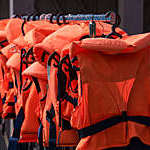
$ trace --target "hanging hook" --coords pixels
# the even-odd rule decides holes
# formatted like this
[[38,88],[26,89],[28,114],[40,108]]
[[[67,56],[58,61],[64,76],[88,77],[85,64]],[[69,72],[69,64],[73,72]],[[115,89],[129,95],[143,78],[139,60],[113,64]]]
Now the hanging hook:
[[[66,19],[64,15],[63,14],[59,14],[56,16],[57,23],[58,25],[67,24],[68,24],[66,21]],[[60,23],[60,18],[62,15],[63,23]]]
[[40,20],[44,20],[46,15],[47,14],[42,13],[44,14],[41,14],[39,18]]
[[24,17],[24,20],[22,24],[21,29],[23,36],[25,36],[24,28],[25,22],[26,24],[26,19]]
[[53,16],[54,18],[55,14],[52,14],[50,18],[50,23],[54,23],[53,20]]
[[50,19],[52,15],[50,12],[48,15],[47,13],[44,17],[44,20],[50,20]]
[[116,27],[118,27],[120,25],[121,21],[121,17],[117,14],[115,12],[109,11],[110,12],[106,13],[106,19],[107,17],[111,17],[110,25],[111,23],[112,25],[112,31],[108,36],[107,34],[106,38],[113,38],[112,35],[118,36],[118,37],[122,38],[122,35],[116,32]]

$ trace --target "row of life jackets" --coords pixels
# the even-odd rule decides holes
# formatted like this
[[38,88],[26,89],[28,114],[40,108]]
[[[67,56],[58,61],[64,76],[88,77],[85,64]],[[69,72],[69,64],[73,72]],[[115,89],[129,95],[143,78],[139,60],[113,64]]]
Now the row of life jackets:
[[111,39],[103,37],[111,32],[111,25],[103,23],[96,22],[96,31],[98,38],[85,38],[89,33],[88,22],[73,22],[69,24],[59,26],[51,23],[45,20],[33,21],[24,22],[23,20],[17,18],[0,20],[0,44],[1,48],[0,55],[0,114],[3,119],[14,119],[14,127],[11,140],[20,143],[38,142],[41,149],[45,148],[53,150],[59,148],[73,148],[77,150],[101,150],[109,148],[127,146],[133,137],[137,137],[145,144],[150,145],[150,139],[149,128],[150,124],[149,109],[149,79],[150,64],[149,57],[149,53],[150,33],[141,34],[128,36],[122,29],[118,28],[115,30],[122,35],[122,38],[114,37]]

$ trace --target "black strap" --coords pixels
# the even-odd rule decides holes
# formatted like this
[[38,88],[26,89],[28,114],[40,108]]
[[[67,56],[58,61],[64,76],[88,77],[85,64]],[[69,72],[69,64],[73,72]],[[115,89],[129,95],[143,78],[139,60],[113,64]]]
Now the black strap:
[[13,102],[8,102],[8,104],[6,105],[10,106],[14,106],[16,104]]
[[58,81],[57,79],[58,90],[57,99],[59,103],[59,127],[61,127],[61,102],[64,96],[66,90],[66,86],[67,78],[65,73],[63,72],[62,67],[62,63],[60,62],[58,69],[57,76]]
[[15,120],[14,128],[13,135],[12,137],[17,138],[19,139],[20,135],[21,127],[25,117],[24,111],[22,107],[21,107],[19,112]]
[[15,88],[14,87],[14,86],[13,82],[9,81],[9,89]]
[[41,61],[44,62],[46,54],[47,55],[48,55],[50,54],[46,51],[44,51],[41,57]]
[[3,48],[6,46],[2,45],[6,42],[8,42],[8,40],[4,40],[0,42],[0,46]]
[[5,104],[6,98],[6,92],[5,95],[2,99],[2,103]]
[[76,55],[74,58],[72,58],[71,62],[73,63],[78,60]]
[[78,99],[76,98],[74,98],[67,94],[69,93],[65,92],[63,99],[67,100],[69,102],[74,105],[75,108],[78,104]]
[[78,131],[80,138],[84,138],[85,137],[90,136],[97,133],[105,130],[115,125],[116,125],[121,122],[131,121],[146,125],[146,126],[150,126],[150,117],[140,116],[127,116],[126,112],[122,112],[122,115],[114,116],[110,118],[106,119],[95,124],[81,129],[79,130]]
[[62,130],[68,130],[72,129],[70,122],[62,118]]
[[73,65],[72,68],[76,71],[80,71],[80,68]]
[[142,116],[127,116],[128,120],[131,121],[136,122],[140,124],[147,125],[145,126],[150,126],[150,117]]
[[32,81],[31,81],[26,88],[23,89],[23,91],[27,91],[31,86],[32,85]]
[[50,111],[45,112],[47,113],[47,114],[46,118],[49,123],[50,123],[49,134],[49,143],[50,147],[54,148],[55,150],[56,146],[56,126],[54,121],[53,120],[54,116],[55,118],[55,113],[53,105],[52,104]]
[[44,150],[43,143],[43,126],[41,122],[40,125],[40,126],[38,130],[38,138],[40,150]]
[[17,97],[18,96],[14,95],[15,104],[17,101]]
[[10,119],[11,118],[12,119],[16,117],[16,114],[14,113],[8,113],[5,117],[5,119]]
[[32,76],[33,82],[34,82],[38,93],[42,92],[41,91],[41,89],[37,78],[33,77]]
[[44,97],[41,99],[40,98],[40,102],[44,101],[46,98],[47,96],[47,92]]
[[16,74],[14,74],[15,76],[15,85],[18,90],[18,86]]
[[4,80],[4,72],[5,74],[4,69],[1,65],[2,75]]
[[[26,54],[26,56],[25,60],[27,64],[32,64],[35,60],[35,58],[33,52],[33,47],[31,47]],[[31,57],[30,58],[30,56],[31,56]]]
[[21,93],[23,81],[22,82],[22,78],[23,64],[25,64],[27,69],[28,65],[24,60],[24,59],[26,56],[26,51],[23,47],[23,49],[21,49],[21,56],[20,60],[21,58],[20,65],[20,73],[19,71],[20,79],[20,93]]

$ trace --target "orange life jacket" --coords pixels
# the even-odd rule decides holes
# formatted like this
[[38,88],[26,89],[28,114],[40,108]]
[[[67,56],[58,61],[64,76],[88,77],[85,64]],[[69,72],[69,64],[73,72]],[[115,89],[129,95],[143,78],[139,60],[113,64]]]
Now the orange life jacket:
[[11,73],[10,72],[9,83],[9,89],[6,94],[6,98],[5,102],[3,106],[3,111],[2,118],[7,119],[15,119],[16,115],[15,114],[15,92],[14,83],[12,79]]
[[[60,29],[56,26],[53,27],[53,31],[55,29],[56,32],[48,36],[40,43],[35,45],[33,50],[34,52],[35,59],[41,63],[46,66],[49,56],[52,52],[56,50],[56,48],[60,47],[64,44],[66,44],[66,45],[75,40],[79,40],[75,38],[77,35],[77,34],[81,35],[80,38],[84,37],[85,35],[89,35],[89,30],[88,23],[77,23],[79,24],[73,23],[75,24],[66,25],[60,28]],[[97,22],[96,24],[97,26],[96,31],[98,36],[102,35],[103,33],[107,35],[108,34],[111,32],[111,25],[105,24],[106,23],[101,23]],[[69,25],[70,29],[72,32],[72,34],[74,30],[78,30],[74,36],[74,34],[66,35],[67,36],[67,40],[63,42],[62,41],[63,37],[64,39],[65,31],[68,27]],[[128,35],[122,30],[118,28],[117,27],[117,32],[118,32],[124,36]],[[49,47],[53,48],[50,51]],[[82,30],[84,30],[84,34],[83,32]],[[80,29],[79,27],[80,25]],[[52,39],[54,40],[51,40]],[[59,42],[60,41],[62,42]]]
[[[25,119],[24,119],[20,134],[20,138],[19,142],[33,142],[37,141],[37,133],[39,125],[40,124],[36,124],[36,127],[34,129],[28,125],[28,120],[30,119],[30,115],[31,113],[33,118],[34,117],[31,122],[33,124],[35,123],[33,122],[38,122],[39,118],[38,117],[42,118],[40,117],[43,115],[39,116],[36,116],[35,109],[37,109],[39,106],[40,105],[38,105],[40,101],[39,100],[39,93],[35,92],[35,90],[32,90],[30,94],[29,92],[29,96],[27,100],[26,99],[25,112]],[[42,40],[46,35],[51,33],[53,31],[50,29],[45,29],[45,31],[43,27],[43,30],[39,28],[37,29],[41,32],[38,32],[34,29],[33,29],[27,33],[26,34],[24,38],[20,37],[17,39],[18,41],[22,41],[23,45],[19,44],[19,42],[18,43],[14,43],[20,47],[30,47],[39,42],[42,41]],[[32,106],[32,103],[36,103],[35,107],[32,110],[32,111],[29,109],[28,108]],[[33,101],[33,99],[31,99],[30,95],[32,95],[33,93],[35,98],[36,97]],[[42,107],[45,107],[43,105],[45,104],[42,104]],[[32,87],[31,85],[31,88],[35,88],[36,87]],[[39,112],[42,113],[42,110]],[[25,68],[21,70],[23,71]],[[33,85],[35,86],[37,84]],[[43,32],[44,34],[41,33]],[[17,42],[16,40],[14,41]],[[43,109],[45,108],[41,108]],[[36,72],[35,73],[36,75]],[[38,75],[38,72],[37,73]],[[34,74],[33,75],[34,77]],[[41,107],[41,104],[40,106]]]
[[43,112],[45,105],[47,93],[47,73],[46,68],[39,63],[37,62],[34,63],[25,70],[24,70],[22,74],[29,77],[30,78],[31,76],[31,78],[35,84],[36,86],[37,91],[39,96],[39,104],[40,110],[39,114],[41,115],[38,115],[40,120],[42,121],[43,116]]
[[[1,109],[2,110],[3,110],[3,104],[5,103],[6,97],[6,92],[8,88],[6,87],[9,87],[4,85],[6,85],[4,81],[5,81],[6,77],[5,79],[5,71],[4,73],[6,66],[7,65],[5,65],[7,60],[5,56],[1,54],[0,55],[0,92],[2,103],[2,105],[0,105]],[[0,112],[2,113],[2,111]]]
[[[45,51],[45,50],[50,53],[56,49],[56,50],[63,49],[63,47],[70,43],[71,41],[78,40],[83,36],[88,34],[89,30],[87,25],[85,24],[80,25],[70,25],[63,27],[54,33],[49,36],[41,43],[35,46],[34,51],[37,59],[40,60],[39,50],[41,54]],[[62,133],[61,136],[62,136],[59,142],[58,146],[75,146],[78,142],[77,133],[73,130],[68,130],[69,131],[68,134],[66,129],[66,132],[64,129],[64,136]],[[56,106],[57,106],[56,102],[57,102],[55,95],[54,97],[53,98],[49,98],[48,103],[49,104],[46,104],[45,110],[43,115],[44,115],[43,119],[47,119],[46,118],[47,114],[47,112],[51,111],[54,112],[54,109],[56,112]],[[47,147],[48,145],[48,139],[50,135],[48,129],[52,127],[48,127],[46,120],[45,121],[45,123],[43,128],[45,131],[45,135],[42,136],[46,138],[45,139],[44,142]],[[71,106],[67,108],[67,112],[69,112],[69,109],[73,109],[73,105],[69,103],[65,103],[65,105]],[[56,76],[57,69],[54,68],[52,72],[52,78],[56,78],[53,76]],[[58,120],[56,121],[57,127],[57,138],[59,134],[58,123],[59,122]],[[57,79],[54,84],[50,85],[51,83],[51,81],[50,80],[49,86],[55,87],[57,83]],[[54,102],[53,106],[51,106],[52,101],[51,103],[50,99],[53,99],[53,101],[55,96],[56,101]],[[52,90],[49,90],[53,92],[52,93],[48,95],[50,96],[55,94],[53,94],[54,92],[57,96],[57,92]],[[69,135],[70,139],[66,139],[63,137],[66,137]],[[67,120],[68,115],[66,112],[67,115],[65,115],[64,116]],[[74,34],[74,36],[72,36],[72,30],[74,30]],[[65,114],[66,111],[66,110],[63,110],[64,114]],[[58,118],[58,112],[57,114],[57,120]],[[102,33],[103,32],[99,32],[98,34]],[[57,45],[55,44],[57,41]],[[36,52],[37,50],[38,54]],[[75,32],[76,31],[77,29],[77,32]],[[51,87],[50,89],[52,89]],[[66,134],[67,136],[65,136]],[[47,59],[46,60],[47,62]],[[56,63],[57,65],[57,62]],[[56,91],[56,88],[55,89]],[[51,109],[52,108],[52,111]]]
[[43,125],[43,113],[46,101],[47,95],[47,71],[45,67],[39,63],[37,62],[35,62],[22,73],[23,75],[27,76],[32,79],[36,87],[36,88],[38,95],[39,98],[37,103],[38,105],[38,106],[35,111],[37,115],[37,117],[40,122],[40,126],[38,130],[38,142],[41,148],[42,146],[43,148],[43,129],[42,131]]
[[[10,68],[6,66],[6,65],[5,63],[2,67],[4,68],[4,77],[2,85],[3,83],[3,92],[1,93],[6,93],[6,98],[5,103],[3,109],[3,113],[2,117],[5,118],[10,119],[14,119],[15,117],[15,96],[16,96],[15,92],[16,90],[14,86],[14,80],[12,80],[12,72]],[[6,57],[7,60],[14,54],[18,51],[15,46],[14,44],[10,44],[8,45],[1,50],[2,55],[5,57]]]
[[[48,38],[43,41],[43,43],[38,45],[38,49],[36,46],[35,50],[39,49],[40,50],[46,50],[50,53],[51,53],[56,50],[58,50],[58,55],[55,56],[51,55],[50,60],[52,56],[52,65],[50,61],[49,64],[51,68],[48,73],[49,75],[50,73],[49,80],[49,88],[48,92],[51,94],[48,94],[48,101],[45,108],[43,116],[44,122],[43,120],[44,124],[43,127],[44,133],[43,137],[45,138],[44,141],[44,145],[46,146],[50,146],[50,147],[56,144],[56,142],[58,147],[61,146],[65,147],[70,146],[68,147],[76,146],[78,142],[78,137],[76,131],[72,130],[67,120],[63,119],[63,121],[65,125],[65,130],[61,133],[61,137],[59,132],[60,131],[59,126],[59,115],[57,111],[56,112],[57,100],[57,89],[58,91],[57,82],[57,74],[58,68],[53,66],[53,64],[58,65],[60,57],[60,50],[71,42],[75,40],[78,40],[84,35],[88,33],[86,26],[84,31],[80,25],[67,25],[58,30],[54,33],[47,37]],[[74,35],[72,35],[72,30],[74,30]],[[51,141],[55,139],[55,143]],[[44,42],[47,45],[43,45]],[[52,130],[56,130],[56,134],[54,131]],[[56,44],[56,42],[58,43],[60,44]],[[45,122],[49,122],[49,124],[47,123]]]
[[[21,138],[20,135],[22,125],[24,125],[24,120],[26,119],[26,115],[25,113],[27,101],[31,101],[31,95],[30,97],[28,96],[33,94],[33,93],[31,94],[29,89],[30,89],[31,86],[33,87],[32,90],[35,88],[32,85],[32,82],[29,80],[24,80],[25,78],[24,77],[22,78],[24,81],[23,85],[22,86],[21,93],[20,90],[21,86],[20,88],[21,83],[20,78],[20,53],[15,53],[14,55],[10,57],[10,58],[7,62],[7,66],[10,68],[12,68],[14,72],[13,74],[14,86],[16,90],[15,94],[16,101],[15,105],[16,117],[14,129],[12,136],[13,138],[17,138],[19,140]],[[22,138],[26,138],[21,133]],[[29,140],[31,140],[30,133],[29,135]],[[29,104],[31,102],[28,102],[28,106]],[[26,130],[26,127],[23,128]],[[33,122],[35,121],[34,119]]]
[[86,39],[79,42],[74,42],[70,51],[70,57],[78,56],[77,57],[80,68],[80,83],[82,83],[81,92],[78,91],[78,104],[75,109],[72,113],[71,122],[72,127],[78,130],[81,139],[76,149],[79,150],[98,150],[113,147],[117,147],[127,145],[132,137],[138,137],[146,144],[150,144],[150,139],[148,134],[149,130],[146,126],[150,126],[149,121],[149,110],[148,106],[149,104],[149,100],[148,91],[150,88],[147,84],[149,80],[148,75],[150,71],[149,65],[149,40],[150,34],[143,34],[135,35],[120,39],[106,39],[102,38],[96,39]]

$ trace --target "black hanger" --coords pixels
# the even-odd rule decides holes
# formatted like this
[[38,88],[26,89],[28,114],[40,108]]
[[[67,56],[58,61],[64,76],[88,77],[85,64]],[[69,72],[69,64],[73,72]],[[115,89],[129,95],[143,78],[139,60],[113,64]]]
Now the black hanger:
[[39,12],[33,12],[35,13],[31,13],[30,16],[29,14],[26,20],[25,17],[21,27],[22,32],[23,36],[25,36],[24,27],[24,26],[26,23],[26,22],[31,20],[31,16],[32,18],[32,20],[35,21],[36,20],[36,16],[40,17],[41,13]]
[[[66,21],[66,19],[64,15],[63,14],[59,14],[56,16],[57,23],[58,25],[67,24],[68,24]],[[60,23],[60,18],[62,15],[63,23]]]
[[117,14],[111,11],[107,13],[106,16],[107,17],[111,17],[109,16],[113,15],[111,16],[115,18],[111,20],[113,21],[108,24],[112,24],[112,32],[108,35],[105,36],[105,38],[112,38],[113,40],[113,35],[118,36],[116,37],[122,38],[122,35],[116,32],[116,28],[120,25],[121,21],[121,17]]
[[15,15],[11,18],[20,18],[21,20],[21,15],[15,14],[17,15]]
[[53,16],[54,18],[55,14],[52,14],[50,18],[50,23],[54,23],[53,20]]
[[25,18],[22,24],[21,29],[23,36],[25,36],[24,28],[25,22],[26,24],[26,20]]

